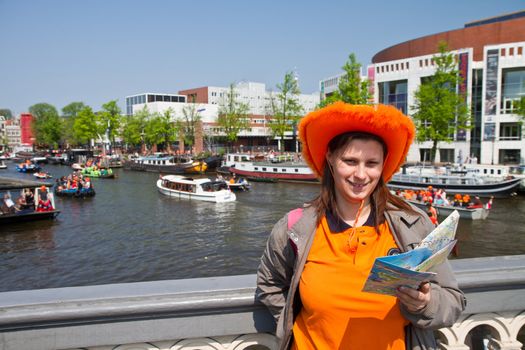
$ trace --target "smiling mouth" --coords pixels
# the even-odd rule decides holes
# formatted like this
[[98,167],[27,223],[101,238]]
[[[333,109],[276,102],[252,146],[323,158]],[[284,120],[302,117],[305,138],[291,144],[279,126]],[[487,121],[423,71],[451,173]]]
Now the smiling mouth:
[[349,184],[354,187],[358,189],[362,189],[363,188],[367,185],[369,184],[367,183],[357,183],[350,181],[348,181]]

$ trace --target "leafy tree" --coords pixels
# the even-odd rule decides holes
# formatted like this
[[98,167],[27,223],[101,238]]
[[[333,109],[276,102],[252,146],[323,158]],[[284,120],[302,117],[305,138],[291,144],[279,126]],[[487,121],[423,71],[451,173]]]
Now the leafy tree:
[[230,144],[236,141],[240,132],[249,128],[249,118],[248,114],[249,110],[249,106],[246,104],[238,101],[236,93],[233,84],[231,84],[225,100],[222,100],[219,106],[217,123],[225,134],[226,139]]
[[342,68],[345,72],[343,76],[339,79],[338,90],[319,103],[321,108],[337,101],[343,101],[352,104],[368,104],[371,99],[369,92],[369,80],[361,80],[361,64],[357,62],[355,54],[351,53],[348,59]]
[[62,108],[62,117],[65,118],[75,118],[81,110],[85,108],[87,106],[82,102],[72,102]]
[[1,110],[0,108],[0,116],[3,116],[7,118],[5,119],[12,119],[13,117],[12,112],[11,110],[6,108],[2,108]]
[[146,105],[144,108],[133,115],[127,116],[123,119],[123,123],[121,135],[123,142],[128,145],[132,145],[134,146],[139,145],[145,142],[145,129],[147,121],[150,117],[150,113]]
[[102,135],[107,132],[108,137],[110,141],[114,144],[116,135],[120,127],[121,121],[121,110],[117,104],[117,100],[113,100],[109,102],[102,105],[102,110],[97,114],[98,118],[99,134]]
[[274,136],[278,136],[281,138],[280,149],[282,152],[284,145],[284,136],[286,131],[293,131],[293,143],[295,148],[296,142],[296,129],[297,123],[303,112],[303,108],[299,103],[298,96],[300,93],[297,80],[292,72],[287,72],[285,75],[284,80],[282,84],[277,84],[277,88],[279,91],[275,96],[271,92],[269,104],[267,107],[268,112],[272,117],[269,125]]
[[87,106],[82,102],[73,102],[62,108],[62,111],[63,137],[62,138],[63,143],[75,144],[76,145],[82,143],[75,138],[74,131],[74,123],[78,113]]
[[176,140],[176,134],[177,136],[175,125],[171,120],[172,109],[169,109],[162,114],[157,114],[152,118],[145,122],[145,138],[148,143],[158,145],[162,144],[169,149],[171,143]]
[[470,129],[470,119],[469,110],[465,101],[465,97],[457,92],[458,85],[462,79],[457,68],[457,63],[454,55],[448,52],[446,43],[442,42],[439,45],[439,54],[434,56],[433,59],[437,67],[434,75],[424,80],[415,93],[415,103],[411,108],[415,112],[412,116],[417,127],[417,141],[421,142],[429,140],[432,141],[432,145],[430,158],[433,164],[435,160],[438,141],[449,142],[453,141],[454,133],[459,129]]
[[176,124],[177,128],[184,134],[184,142],[189,145],[195,145],[195,131],[202,118],[199,114],[199,104],[192,103],[183,107],[183,119],[177,119]]
[[35,118],[32,125],[32,128],[37,144],[46,146],[57,147],[62,137],[62,125],[56,108],[50,104],[44,103],[39,103],[30,107],[29,111],[33,116]]
[[74,135],[75,139],[79,140],[80,144],[88,144],[90,148],[90,140],[99,137],[97,122],[96,121],[96,116],[91,107],[86,106],[81,110],[79,111],[73,125]]

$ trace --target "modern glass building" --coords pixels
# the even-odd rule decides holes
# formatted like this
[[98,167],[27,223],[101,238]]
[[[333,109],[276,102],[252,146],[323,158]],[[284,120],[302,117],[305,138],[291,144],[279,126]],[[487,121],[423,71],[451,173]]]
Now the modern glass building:
[[126,97],[126,113],[128,116],[133,114],[133,105],[143,104],[147,103],[158,102],[165,102],[186,103],[186,95],[171,94],[151,93],[143,93]]

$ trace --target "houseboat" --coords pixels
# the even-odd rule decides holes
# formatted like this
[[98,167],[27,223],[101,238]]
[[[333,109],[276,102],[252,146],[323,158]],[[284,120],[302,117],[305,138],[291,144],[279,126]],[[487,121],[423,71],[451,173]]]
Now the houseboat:
[[305,182],[318,183],[318,179],[311,169],[303,162],[298,159],[295,155],[279,156],[265,155],[267,156],[260,156],[249,154],[227,154],[222,171],[226,169],[231,173],[248,179],[254,181],[265,181],[274,182],[278,181],[293,182]]
[[225,181],[213,181],[207,178],[195,179],[178,175],[166,175],[160,177],[157,181],[157,187],[160,193],[173,198],[205,201],[219,203],[236,201],[236,196],[228,187]]
[[131,170],[157,172],[169,174],[181,174],[204,173],[208,167],[205,162],[201,160],[195,160],[188,156],[175,156],[160,154],[155,154],[155,155],[140,157],[131,159],[124,164],[124,169]]

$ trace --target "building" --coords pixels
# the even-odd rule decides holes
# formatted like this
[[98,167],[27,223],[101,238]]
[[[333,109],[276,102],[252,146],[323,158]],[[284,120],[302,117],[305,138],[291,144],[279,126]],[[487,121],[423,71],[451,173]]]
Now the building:
[[[126,111],[128,115],[133,115],[147,106],[149,113],[162,113],[170,109],[175,120],[183,118],[185,109],[195,108],[203,123],[203,129],[204,135],[216,137],[221,135],[221,131],[217,122],[220,106],[226,102],[230,87],[219,87],[208,86],[199,88],[182,90],[177,94],[155,93],[143,93],[126,97]],[[237,101],[248,104],[249,110],[250,125],[248,130],[241,131],[238,136],[237,146],[243,146],[247,149],[254,147],[275,145],[280,141],[273,138],[268,123],[271,118],[268,114],[268,103],[277,93],[266,90],[266,84],[254,82],[241,82],[234,86]],[[318,93],[312,94],[299,94],[298,99],[305,113],[312,111],[319,103],[320,99]],[[286,134],[285,149],[293,149],[293,131]]]
[[[468,23],[463,28],[414,39],[386,48],[375,55],[367,70],[367,77],[371,84],[374,102],[394,105],[406,114],[411,115],[411,108],[415,103],[414,94],[423,79],[434,74],[435,70],[433,56],[438,54],[438,45],[441,40],[447,42],[449,51],[456,54],[460,73],[464,79],[458,91],[467,92],[466,97],[469,105],[473,122],[472,129],[465,132],[458,131],[454,136],[454,143],[439,143],[437,161],[446,162],[462,162],[474,159],[485,164],[525,164],[525,143],[519,118],[513,111],[513,102],[525,96],[525,10],[514,13]],[[407,161],[428,161],[432,142],[423,142],[412,145]],[[327,82],[332,79],[335,85],[338,75],[329,79],[323,80],[325,92],[330,92]]]
[[32,147],[35,140],[32,129],[32,125],[34,118],[31,113],[23,113],[19,115],[20,135],[20,143],[23,145]]

